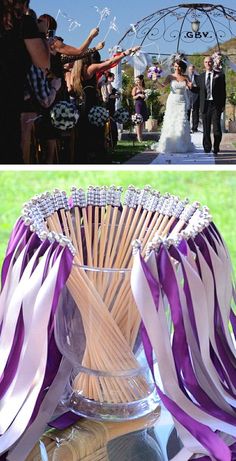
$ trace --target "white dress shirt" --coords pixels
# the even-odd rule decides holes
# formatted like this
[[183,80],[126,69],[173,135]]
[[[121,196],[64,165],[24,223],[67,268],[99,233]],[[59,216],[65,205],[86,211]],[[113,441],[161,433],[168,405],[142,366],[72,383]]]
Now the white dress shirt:
[[209,73],[211,77],[210,84],[210,96],[211,94],[210,98],[207,99],[209,100],[213,100],[212,92],[213,78],[213,71],[210,72],[206,71],[205,83],[207,86],[208,75]]

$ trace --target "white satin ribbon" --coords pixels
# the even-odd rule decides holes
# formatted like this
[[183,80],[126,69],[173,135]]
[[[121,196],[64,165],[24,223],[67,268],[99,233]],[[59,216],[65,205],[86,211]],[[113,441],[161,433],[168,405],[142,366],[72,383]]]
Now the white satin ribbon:
[[[211,399],[214,402],[221,408],[225,411],[235,416],[235,414],[231,407],[227,404],[221,395],[216,388],[212,386],[212,382],[208,375],[208,371],[206,369],[203,362],[195,336],[193,332],[192,327],[189,316],[189,310],[186,301],[185,295],[182,288],[180,282],[179,289],[179,293],[182,307],[183,317],[187,340],[190,347],[191,353],[191,357],[193,365],[196,378],[200,386],[206,393]],[[178,274],[179,278],[181,277],[181,274]]]
[[[131,284],[134,297],[149,336],[152,345],[156,355],[160,374],[165,392],[173,401],[178,403],[178,406],[190,416],[196,420],[204,424],[209,427],[214,431],[219,430],[235,435],[235,428],[229,424],[220,421],[216,418],[207,414],[200,409],[183,394],[179,387],[176,374],[173,370],[173,356],[169,339],[169,334],[162,301],[161,295],[157,312],[149,286],[142,268],[140,260],[140,255],[135,255],[131,278]],[[185,447],[192,454],[204,454],[209,456],[208,452],[181,424],[176,422],[178,433],[183,432],[181,437]],[[152,252],[149,258],[147,264],[150,270],[156,265],[155,258]]]
[[47,393],[40,407],[37,417],[16,445],[10,452],[7,457],[7,461],[25,461],[25,459],[39,439],[44,431],[47,424],[53,416],[56,407],[65,388],[66,383],[71,371],[71,365],[64,357],[62,360],[56,376]]
[[[207,314],[208,312],[209,330],[209,338],[212,346],[216,355],[228,378],[231,383],[231,387],[235,389],[233,383],[232,383],[222,360],[219,353],[215,338],[214,329],[215,331],[214,318],[214,279],[211,271],[208,265],[199,250],[197,250],[197,253],[199,260],[200,267],[202,275],[202,279],[204,283],[206,292],[208,308]],[[232,289],[228,290],[228,296],[231,291],[231,300],[232,298]],[[230,275],[227,283],[229,284],[230,279]],[[230,302],[226,306],[226,310],[228,305],[230,305]]]
[[[210,356],[209,339],[209,323],[207,314],[208,310],[205,288],[198,273],[189,262],[192,253],[188,252],[188,258],[182,258],[184,269],[185,267],[186,276],[189,285],[192,301],[196,325],[199,341],[200,351],[203,363],[212,382],[212,386],[217,388],[218,392],[223,396],[226,402],[236,408],[236,400],[225,391],[218,374],[213,364]],[[192,264],[195,263],[192,256]]]
[[[5,306],[5,313],[3,319],[3,324],[0,339],[1,360],[0,363],[0,377],[4,370],[13,344],[16,327],[24,298],[26,294],[32,291],[31,280],[34,280],[35,286],[34,285],[32,301],[33,302],[40,286],[42,282],[43,270],[49,249],[45,253],[32,275],[31,274],[34,264],[38,256],[40,249],[40,247],[34,254],[27,265],[20,280],[18,280],[18,272],[21,261],[21,256],[18,267],[14,274],[12,270],[12,282],[15,288],[9,301]],[[6,422],[3,423],[0,419],[0,433],[6,429],[2,429],[2,423],[6,426]],[[32,310],[29,307],[28,315],[30,318]],[[2,401],[0,404],[0,417],[1,419],[1,413]]]
[[225,286],[229,281],[229,277],[225,278],[227,271],[226,264],[223,264],[219,256],[215,252],[209,244],[208,246],[209,251],[213,265],[213,271],[215,279],[216,290],[219,307],[224,328],[225,335],[228,345],[231,350],[232,354],[235,355],[235,346],[229,331],[228,324],[229,326],[230,305],[230,301],[225,299]]
[[[0,450],[5,451],[15,443],[24,432],[32,415],[37,398],[43,382],[47,361],[48,342],[47,337],[47,327],[50,316],[52,303],[61,259],[63,252],[58,257],[39,290],[35,300],[34,304],[27,307],[34,312],[29,314],[32,318],[30,329],[27,333],[26,342],[22,359],[19,370],[15,380],[15,387],[11,389],[12,393],[11,398],[5,399],[1,414],[1,425],[5,427],[5,417],[11,424],[8,429],[0,438]],[[15,408],[19,411],[13,421],[12,417],[16,412]],[[23,374],[24,370],[27,374],[26,378]],[[12,416],[8,417],[8,412]],[[43,265],[41,268],[43,272]],[[26,388],[28,392],[26,395]]]
[[18,283],[20,277],[22,264],[25,253],[25,247],[17,257],[16,261],[15,258],[19,250],[22,241],[25,237],[23,236],[19,242],[15,250],[9,266],[6,280],[4,286],[0,295],[0,325],[2,322],[6,307],[9,301],[17,283]]

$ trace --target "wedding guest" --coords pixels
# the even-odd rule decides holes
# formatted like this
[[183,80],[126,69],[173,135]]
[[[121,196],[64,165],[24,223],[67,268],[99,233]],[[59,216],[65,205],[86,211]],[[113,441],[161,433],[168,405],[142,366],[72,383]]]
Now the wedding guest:
[[[68,85],[65,76],[65,71],[64,66],[66,62],[69,63],[87,56],[104,47],[104,43],[100,42],[97,46],[91,49],[88,48],[93,39],[99,34],[99,28],[93,28],[88,37],[80,47],[75,47],[65,44],[62,38],[56,36],[57,24],[56,20],[51,16],[47,14],[43,14],[38,19],[38,25],[42,32],[44,31],[50,43],[51,59],[50,73],[49,77],[52,79],[57,78],[61,78],[61,87],[58,93],[57,92],[56,103],[60,100],[70,100],[69,90]],[[50,107],[49,110],[44,112],[44,116],[39,121],[38,125],[39,129],[38,132],[45,151],[44,158],[47,163],[52,163],[52,160],[56,157],[59,159],[60,163],[69,163],[73,157],[72,149],[73,143],[72,139],[74,135],[73,130],[68,133],[62,133],[54,128],[52,125],[50,115]],[[59,146],[60,153],[58,150]]]
[[143,131],[145,122],[148,120],[148,113],[147,106],[145,100],[146,97],[145,92],[145,87],[144,76],[140,75],[136,77],[135,82],[135,86],[132,90],[132,96],[134,100],[135,104],[135,113],[141,115],[143,119],[143,123],[138,125],[137,124],[136,130],[137,134],[137,138],[139,142],[142,142]]
[[[48,79],[45,71],[40,68],[35,66],[34,67],[33,63],[28,73],[25,85],[24,100],[21,116],[21,134],[22,138],[21,143],[23,154],[23,159],[25,164],[29,164],[39,160],[38,155],[37,143],[35,133],[35,124],[43,115],[43,111],[45,114],[45,109],[50,108],[56,99],[57,93],[61,86],[62,79],[58,78]],[[49,150],[45,159],[47,163],[53,163],[55,148]],[[48,32],[47,25],[44,22],[38,23],[39,31],[46,36]],[[37,16],[35,12],[30,9],[27,14],[37,20]]]
[[203,143],[204,151],[207,153],[211,152],[212,146],[211,131],[211,127],[213,124],[213,135],[214,139],[213,144],[213,152],[216,156],[220,149],[220,145],[222,137],[221,120],[221,115],[225,108],[226,98],[226,87],[225,76],[223,72],[216,72],[213,68],[214,62],[212,57],[208,56],[204,58],[204,63],[205,71],[198,76],[196,76],[196,82],[197,88],[192,87],[192,91],[199,91],[200,101],[200,111],[202,115],[203,129]]
[[[188,119],[191,123],[191,130],[193,133],[198,131],[199,119],[199,112],[200,106],[199,93],[194,93],[191,91],[188,92],[189,98],[189,102]],[[190,82],[196,87],[196,76],[199,75],[196,71],[196,70],[195,66],[191,64],[188,68],[188,70],[187,74]]]
[[125,51],[116,56],[101,62],[101,58],[99,52],[94,53],[81,60],[75,62],[72,73],[73,89],[79,101],[83,101],[83,110],[79,120],[78,129],[78,152],[75,153],[77,163],[89,163],[92,161],[95,163],[107,163],[107,158],[104,143],[104,128],[99,128],[89,123],[88,114],[92,107],[100,105],[101,103],[97,89],[97,74],[101,74],[120,62],[124,58],[137,51],[140,47],[136,47]]
[[120,96],[116,88],[113,87],[113,82],[114,84],[115,77],[114,73],[108,71],[104,74],[105,76],[105,80],[101,87],[101,92],[103,101],[105,106],[109,112],[110,118],[110,129],[111,145],[113,149],[116,145],[118,141],[118,132],[117,125],[114,119],[113,119],[116,109],[116,104],[117,98],[118,100]]
[[23,162],[21,147],[21,130],[20,117],[24,96],[24,85],[27,73],[32,63],[44,69],[49,67],[49,49],[46,41],[42,39],[35,20],[26,14],[29,7],[29,1],[21,0],[2,0],[0,6],[0,45],[1,49],[0,60],[0,66],[1,70],[0,75],[0,148],[1,155],[0,160],[1,164],[18,164]]

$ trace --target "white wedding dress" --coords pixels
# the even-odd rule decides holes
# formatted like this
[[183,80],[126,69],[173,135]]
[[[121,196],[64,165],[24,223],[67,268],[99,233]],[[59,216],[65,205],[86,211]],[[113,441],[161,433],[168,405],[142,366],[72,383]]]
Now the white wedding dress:
[[187,113],[189,102],[187,92],[188,90],[185,82],[179,82],[176,80],[172,80],[170,86],[171,90],[167,100],[166,107],[161,134],[159,142],[152,145],[152,149],[160,153],[181,153],[194,152],[195,148],[194,144],[191,141],[190,128],[190,124],[187,117]]

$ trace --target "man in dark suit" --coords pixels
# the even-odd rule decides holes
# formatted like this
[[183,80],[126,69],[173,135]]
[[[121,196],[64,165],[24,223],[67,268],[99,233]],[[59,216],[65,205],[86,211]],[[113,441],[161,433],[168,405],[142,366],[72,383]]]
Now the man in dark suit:
[[[199,117],[199,91],[198,93],[188,92],[189,94],[189,103],[188,116],[188,120],[192,122],[192,125],[191,130],[193,133],[198,131]],[[196,86],[195,78],[199,75],[196,71],[196,70],[195,66],[191,64],[188,68],[188,72],[187,74],[190,82],[192,82],[193,86]]]
[[[225,76],[223,72],[216,72],[213,68],[213,61],[212,57],[205,57],[204,62],[205,72],[195,77],[195,79],[200,98],[200,111],[202,115],[203,129],[203,143],[204,151],[208,153],[212,150],[211,131],[211,125],[213,125],[214,142],[213,147],[213,152],[216,156],[219,150],[222,137],[221,122],[221,115],[225,108],[226,96],[226,89]],[[192,87],[192,91],[195,92],[196,88]]]

